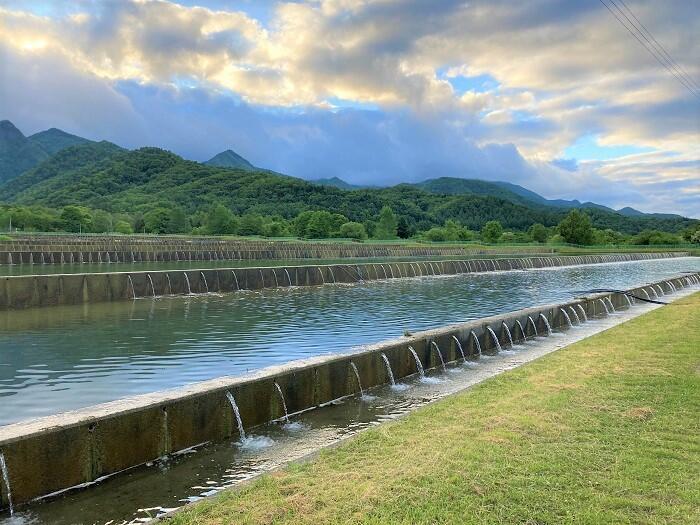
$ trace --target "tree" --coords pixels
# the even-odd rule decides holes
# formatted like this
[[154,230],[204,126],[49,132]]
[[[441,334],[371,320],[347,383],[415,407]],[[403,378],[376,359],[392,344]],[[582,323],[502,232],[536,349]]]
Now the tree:
[[139,213],[135,216],[133,226],[133,230],[138,233],[145,231],[145,227],[144,216],[140,213]]
[[391,207],[384,205],[380,212],[379,220],[375,230],[374,237],[378,239],[393,239],[397,237],[398,220]]
[[284,237],[290,235],[290,224],[283,218],[279,216],[274,216],[269,218],[268,222],[265,223],[263,227],[263,235],[267,237]]
[[236,233],[237,224],[231,211],[225,206],[221,204],[215,204],[210,210],[206,219],[206,225],[209,233],[216,235],[232,234]]
[[559,232],[567,243],[585,245],[592,244],[593,238],[593,233],[592,222],[589,216],[585,213],[577,209],[573,209],[569,213],[558,225]]
[[187,233],[191,230],[191,226],[187,217],[183,209],[177,206],[170,210],[170,215],[168,223],[168,233]]
[[313,214],[308,222],[305,237],[312,238],[327,238],[331,236],[331,232],[333,228],[333,218],[331,213],[326,211],[318,211],[311,213]]
[[411,228],[406,219],[402,216],[398,218],[397,229],[397,234],[399,238],[406,239],[410,238],[415,232],[415,230]]
[[118,233],[127,234],[133,234],[133,229],[130,223],[124,220],[118,220],[114,225],[114,231]]
[[503,233],[503,227],[499,221],[488,221],[484,226],[481,231],[482,240],[489,243],[496,243],[501,237]]
[[170,218],[170,210],[162,207],[158,207],[151,210],[144,214],[144,220],[145,230],[150,233],[163,234],[168,233]]
[[75,206],[71,205],[63,208],[60,218],[66,231],[73,232],[88,231],[92,225],[92,217],[88,209],[80,206]]
[[547,239],[548,235],[547,228],[543,225],[539,223],[535,223],[530,227],[528,231],[530,236],[533,241],[541,243],[545,243]]
[[110,214],[102,210],[95,210],[93,214],[93,223],[91,229],[92,232],[100,233],[105,232],[111,231],[113,222],[112,218]]
[[341,237],[346,238],[350,238],[354,239],[361,240],[367,239],[367,233],[363,224],[355,222],[345,222],[340,228],[339,233]]
[[238,229],[238,233],[241,235],[262,235],[263,233],[264,220],[261,214],[248,214],[242,215]]

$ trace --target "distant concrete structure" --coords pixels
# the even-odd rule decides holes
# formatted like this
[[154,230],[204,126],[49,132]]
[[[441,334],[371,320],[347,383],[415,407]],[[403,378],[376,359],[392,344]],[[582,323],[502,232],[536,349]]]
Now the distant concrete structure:
[[268,267],[164,270],[129,272],[8,276],[0,278],[0,309],[11,309],[106,302],[162,295],[216,292],[230,292],[292,286],[311,286],[329,283],[351,283],[363,281],[437,275],[450,275],[467,273],[517,270],[550,267],[673,258],[687,256],[687,252],[650,253],[531,257],[514,257],[494,259],[474,259],[439,261],[414,261]]

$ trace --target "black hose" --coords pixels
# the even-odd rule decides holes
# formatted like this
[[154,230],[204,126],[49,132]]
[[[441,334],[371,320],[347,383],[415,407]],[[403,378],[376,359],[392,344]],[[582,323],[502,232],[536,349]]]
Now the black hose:
[[661,301],[649,299],[644,297],[641,297],[630,292],[624,290],[610,289],[593,289],[589,290],[578,290],[571,293],[579,295],[583,294],[600,293],[613,293],[622,294],[640,301],[654,304],[665,305],[669,304],[669,303]]

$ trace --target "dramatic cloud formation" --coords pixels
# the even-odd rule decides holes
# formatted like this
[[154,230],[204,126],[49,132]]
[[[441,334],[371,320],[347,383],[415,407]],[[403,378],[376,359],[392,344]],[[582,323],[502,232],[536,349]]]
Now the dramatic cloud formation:
[[[204,159],[230,146],[259,165],[306,178],[339,176],[353,182],[385,184],[445,175],[510,180],[552,197],[592,200],[616,207],[631,205],[646,211],[680,212],[700,217],[700,103],[642,48],[599,2],[474,0],[329,0],[285,2],[194,0],[180,3],[152,0],[46,2],[6,0],[0,10],[0,118],[10,118],[28,133],[51,126],[133,147],[152,143],[192,158]],[[700,79],[700,7],[696,2],[643,0],[626,3],[693,78]]]

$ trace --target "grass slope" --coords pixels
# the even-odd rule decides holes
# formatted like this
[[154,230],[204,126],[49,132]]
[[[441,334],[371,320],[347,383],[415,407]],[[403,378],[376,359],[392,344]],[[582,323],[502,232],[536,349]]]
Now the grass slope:
[[700,522],[700,294],[696,294],[527,365],[491,379],[470,390],[420,410],[401,421],[372,429],[334,450],[323,452],[318,459],[263,477],[242,491],[229,491],[187,509],[170,520],[170,525],[244,523],[515,523],[543,524],[584,523],[686,524]]

